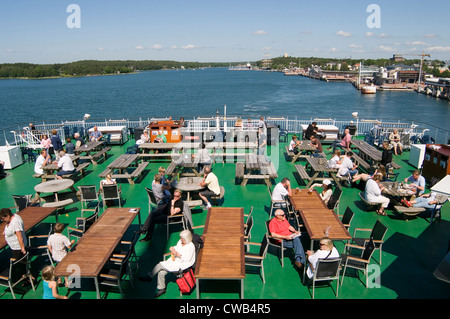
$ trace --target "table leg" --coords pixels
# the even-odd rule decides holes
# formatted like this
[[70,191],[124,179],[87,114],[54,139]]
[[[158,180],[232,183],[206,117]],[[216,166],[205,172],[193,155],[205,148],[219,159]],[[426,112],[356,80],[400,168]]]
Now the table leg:
[[241,299],[244,299],[244,279],[240,279],[241,283]]
[[306,188],[308,188],[312,185],[319,174],[321,172],[315,172],[313,176],[310,179],[307,185],[306,184]]
[[96,289],[97,299],[101,299],[100,294],[98,279],[96,276],[94,279]]
[[196,295],[197,299],[200,299],[200,294],[199,289],[200,291],[200,286],[199,282],[200,284],[200,280],[201,279],[197,278],[196,291]]

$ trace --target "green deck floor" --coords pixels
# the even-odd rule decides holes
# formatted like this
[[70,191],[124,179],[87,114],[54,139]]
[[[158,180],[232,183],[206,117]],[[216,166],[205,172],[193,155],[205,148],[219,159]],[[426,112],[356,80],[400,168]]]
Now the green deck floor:
[[[450,237],[450,204],[446,203],[442,211],[442,220],[430,224],[428,219],[419,216],[408,221],[387,209],[388,216],[379,216],[374,212],[366,212],[358,196],[359,189],[354,188],[344,188],[339,210],[342,215],[348,205],[356,212],[350,230],[351,235],[354,228],[371,228],[379,218],[388,228],[383,247],[382,266],[378,264],[379,259],[378,250],[374,253],[372,261],[375,271],[379,271],[380,288],[366,288],[364,276],[346,276],[343,285],[339,287],[339,299],[448,299],[450,295],[450,284],[437,280],[432,273],[446,253]],[[285,265],[282,269],[276,250],[270,248],[264,263],[266,283],[262,282],[259,273],[249,269],[245,277],[245,299],[310,299],[312,291],[302,284],[302,275],[293,266],[291,253],[285,253]],[[250,183],[244,187],[235,184],[235,163],[215,163],[212,168],[226,191],[223,206],[236,207],[243,207],[246,214],[254,206],[254,226],[251,233],[251,241],[259,242],[266,231],[265,226],[270,206],[270,198],[265,183]],[[180,227],[172,225],[169,241],[166,240],[166,225],[157,225],[153,241],[144,243],[139,242],[136,247],[139,260],[139,269],[133,289],[128,281],[123,284],[126,299],[152,299],[156,290],[156,282],[148,283],[137,281],[137,276],[143,275],[153,267],[179,238]],[[34,186],[41,181],[32,177],[34,163],[26,163],[8,172],[8,177],[0,181],[0,199],[2,208],[14,206],[11,194],[32,194]],[[146,219],[148,212],[148,200],[144,187],[149,186],[159,166],[169,166],[169,161],[151,162],[142,181],[130,186],[125,180],[121,184],[125,207],[141,207],[142,220]],[[239,299],[239,287],[237,283],[222,281],[212,281],[202,285],[201,295],[202,299]],[[133,145],[134,141],[130,140],[126,145],[113,147],[107,159],[96,166],[89,166],[86,177],[76,180],[75,186],[94,184],[98,186],[100,179],[98,175],[119,155],[125,153],[127,147]],[[283,142],[278,148],[280,162],[277,183],[284,177],[290,178],[293,187],[305,188],[303,184],[299,185],[294,175],[295,169],[293,164],[285,159]],[[96,299],[94,285],[85,279],[82,288],[69,291],[65,288],[60,288],[60,293],[75,299]],[[42,281],[39,273],[43,264],[40,260],[32,263],[32,271],[37,279],[37,291],[28,290],[25,294],[16,293],[18,298],[29,299],[42,299]],[[80,216],[81,202],[66,207],[68,211],[59,216],[59,221],[73,226],[76,217]],[[174,282],[169,282],[166,294],[159,299],[180,299],[187,300],[196,298],[195,290],[192,294],[180,296],[178,288]],[[409,151],[394,158],[402,167],[400,171],[399,180],[409,176],[414,167],[408,165]],[[335,299],[335,282],[332,289],[328,287],[316,289],[315,299]],[[204,224],[207,212],[198,208],[193,210],[193,221],[196,226]],[[31,232],[45,231],[55,218],[50,216]],[[3,268],[8,262],[10,250],[4,249],[0,254],[0,262]],[[122,298],[117,291],[102,292],[102,297],[108,299],[117,299]],[[0,299],[11,299],[12,295],[7,287],[0,287]],[[302,239],[305,250],[310,246],[308,238],[305,234]],[[341,253],[344,246],[343,243],[337,242],[336,246]],[[129,231],[138,229],[137,218]],[[227,260],[217,260],[218,267]],[[306,164],[303,159],[297,163]],[[201,234],[201,229],[197,229],[196,233]],[[272,146],[272,152],[277,150]],[[329,159],[330,152],[326,151]]]

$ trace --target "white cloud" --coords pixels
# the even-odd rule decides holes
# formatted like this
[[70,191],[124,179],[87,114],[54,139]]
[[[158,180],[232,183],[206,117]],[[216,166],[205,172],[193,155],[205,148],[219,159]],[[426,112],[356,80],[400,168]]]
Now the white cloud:
[[408,46],[415,46],[419,45],[426,46],[427,44],[425,42],[421,41],[407,41],[406,44]]
[[425,50],[431,51],[440,52],[450,52],[450,46],[435,46],[433,47],[429,47]]
[[255,35],[265,35],[269,33],[264,30],[258,30],[252,33]]
[[423,37],[426,38],[435,38],[438,37],[434,34],[424,34]]
[[397,50],[391,47],[386,46],[382,45],[381,45],[377,48],[380,50],[386,52],[396,52]]
[[339,36],[346,37],[350,37],[352,36],[351,32],[345,32],[341,30],[337,32],[336,35]]
[[157,50],[161,50],[163,49],[162,45],[158,44],[155,44],[151,46],[150,49]]
[[371,37],[375,36],[375,33],[371,32],[366,32],[365,35],[367,37]]
[[97,49],[100,53],[101,52],[105,51],[105,48],[101,47],[97,47],[99,48]]
[[143,50],[146,49],[142,46],[140,45],[138,45],[133,48],[136,50]]
[[176,44],[175,46],[174,44],[172,47],[171,45],[171,50],[176,50],[177,48]]
[[331,47],[329,51],[332,53],[338,52],[337,51],[337,49],[333,47],[332,49]]
[[8,53],[12,53],[15,51],[11,49],[6,49],[5,52]]
[[185,50],[195,49],[198,48],[197,46],[192,44],[190,44],[180,47]]
[[352,48],[363,48],[363,46],[361,45],[354,44],[350,44],[349,47]]

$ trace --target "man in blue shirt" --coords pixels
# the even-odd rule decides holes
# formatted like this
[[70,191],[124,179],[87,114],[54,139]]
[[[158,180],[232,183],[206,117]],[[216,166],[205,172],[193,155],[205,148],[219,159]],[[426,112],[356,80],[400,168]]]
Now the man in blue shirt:
[[101,132],[99,131],[97,126],[94,126],[93,130],[90,134],[90,140],[93,141],[99,141],[103,136]]
[[426,182],[424,177],[420,175],[420,171],[419,170],[415,170],[412,174],[412,175],[407,178],[405,178],[404,182],[407,183],[411,183],[409,184],[417,189],[417,195],[421,195],[424,193],[425,189]]

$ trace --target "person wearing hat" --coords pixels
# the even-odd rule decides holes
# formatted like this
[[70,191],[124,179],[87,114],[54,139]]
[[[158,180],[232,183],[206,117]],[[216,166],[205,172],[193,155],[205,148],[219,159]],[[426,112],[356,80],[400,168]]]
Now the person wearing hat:
[[283,247],[288,248],[293,248],[295,257],[295,267],[301,268],[305,265],[306,259],[305,253],[300,239],[301,233],[292,226],[291,226],[285,216],[285,212],[281,209],[277,209],[275,212],[275,217],[273,217],[269,224],[269,230],[270,234],[274,239],[279,240],[283,242]]
[[325,179],[322,184],[317,183],[310,186],[312,187],[309,188],[309,192],[312,192],[315,187],[322,187],[322,191],[319,195],[326,205],[327,204],[332,195],[333,191],[332,187],[331,182],[329,179]]

